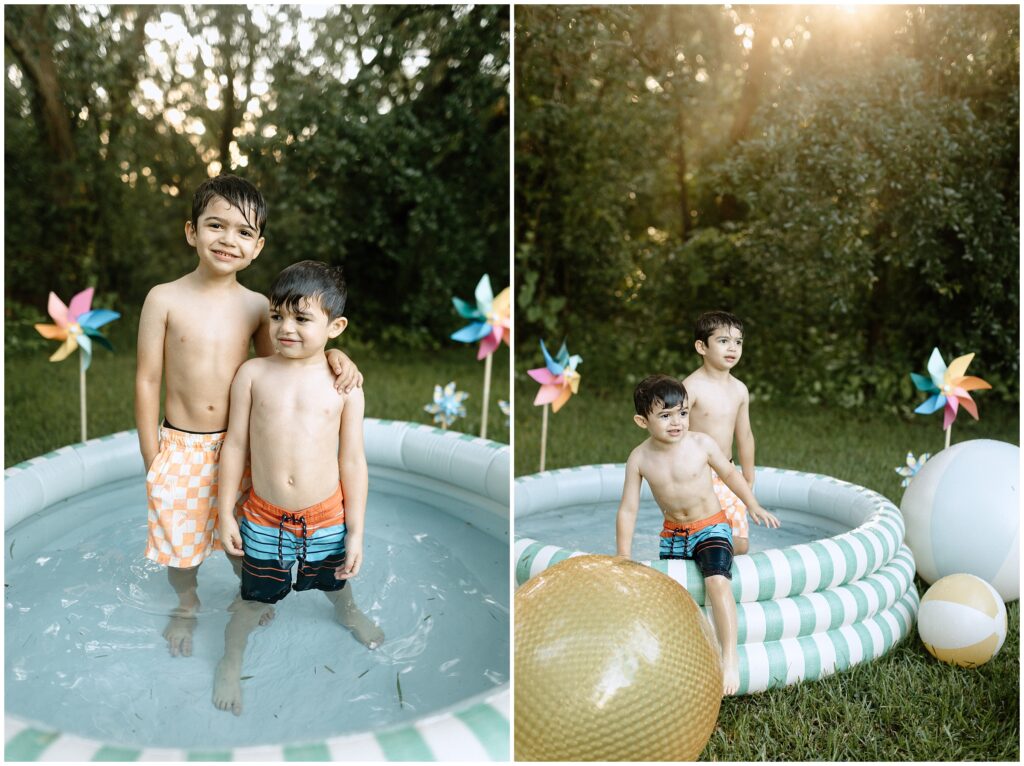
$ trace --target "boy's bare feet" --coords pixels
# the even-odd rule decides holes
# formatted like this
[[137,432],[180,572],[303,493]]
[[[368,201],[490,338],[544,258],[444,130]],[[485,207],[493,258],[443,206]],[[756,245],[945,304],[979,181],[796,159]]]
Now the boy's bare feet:
[[358,641],[370,649],[374,649],[380,646],[384,640],[384,632],[358,608],[351,594],[351,586],[338,590],[325,593],[334,605],[335,615],[338,622],[349,630]]
[[170,619],[163,633],[163,637],[167,640],[170,654],[174,657],[180,656],[189,657],[192,653],[192,638],[197,622],[197,616],[199,609],[199,602],[197,598],[191,603],[184,602],[172,611]]
[[731,652],[723,652],[722,658],[723,676],[723,696],[729,696],[734,695],[737,691],[739,686],[738,657],[735,647]]
[[242,711],[242,692],[240,682],[240,668],[234,663],[225,658],[218,663],[215,673],[213,695],[213,703],[218,709],[233,712],[237,717]]

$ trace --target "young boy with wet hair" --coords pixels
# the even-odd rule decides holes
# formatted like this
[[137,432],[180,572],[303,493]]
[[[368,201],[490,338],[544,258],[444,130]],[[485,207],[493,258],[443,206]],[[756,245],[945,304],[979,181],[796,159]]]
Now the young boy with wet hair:
[[216,668],[213,699],[216,708],[242,713],[241,670],[246,642],[266,607],[285,597],[291,591],[322,590],[331,602],[335,618],[363,644],[374,649],[383,639],[382,631],[358,610],[346,582],[357,575],[362,564],[364,526],[368,481],[363,439],[364,397],[360,388],[338,398],[324,353],[327,342],[344,332],[346,289],[340,269],[310,260],[287,267],[276,279],[270,291],[270,335],[276,354],[249,360],[240,367],[232,385],[228,433],[222,448],[220,498],[225,504],[235,497],[242,480],[246,454],[251,454],[252,490],[243,504],[240,524],[231,514],[221,514],[218,531],[227,553],[243,557],[241,593],[231,608],[232,615],[226,631],[224,656]]
[[642,482],[645,478],[664,517],[660,541],[660,559],[693,559],[704,577],[707,602],[711,607],[723,660],[723,690],[726,695],[734,694],[739,684],[737,644],[736,609],[730,585],[733,554],[731,529],[713,490],[711,471],[717,471],[722,480],[745,502],[756,522],[772,527],[779,527],[778,519],[760,506],[743,479],[710,436],[689,430],[688,390],[677,380],[665,375],[652,375],[641,381],[634,390],[635,423],[648,432],[648,438],[632,451],[626,465],[624,485],[616,521],[617,555],[630,558]]
[[[185,239],[199,257],[196,269],[177,280],[151,288],[140,316],[135,394],[135,416],[141,452],[147,472],[148,524],[147,558],[167,567],[168,579],[178,599],[164,633],[172,657],[192,654],[192,637],[200,605],[197,593],[197,568],[219,545],[216,539],[219,455],[227,426],[230,383],[252,347],[260,357],[274,353],[268,330],[268,299],[238,283],[237,275],[258,257],[263,248],[268,209],[260,191],[252,183],[233,175],[221,175],[204,181],[194,192],[191,217],[185,224]],[[361,384],[361,376],[346,356],[333,349],[327,358],[338,376],[338,392]],[[160,421],[162,381],[165,385],[164,420]],[[237,572],[241,562],[231,561]]]
[[[743,349],[743,324],[739,318],[725,311],[704,312],[698,319],[695,328],[695,348],[703,361],[702,366],[682,380],[689,394],[691,429],[712,437],[725,455],[732,459],[734,437],[743,478],[752,490],[755,478],[755,445],[749,415],[749,394],[745,385],[731,374],[741,357]],[[744,501],[721,480],[719,473],[712,471],[712,478],[716,496],[732,527],[735,554],[746,554],[749,549],[749,528]]]

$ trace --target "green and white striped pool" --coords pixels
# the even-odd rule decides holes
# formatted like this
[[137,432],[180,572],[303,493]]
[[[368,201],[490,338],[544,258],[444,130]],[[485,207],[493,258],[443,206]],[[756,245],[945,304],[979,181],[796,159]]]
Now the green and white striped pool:
[[[818,678],[883,655],[912,630],[920,598],[913,583],[915,567],[912,552],[903,544],[904,524],[899,509],[883,496],[871,490],[822,475],[772,468],[757,468],[755,495],[765,508],[785,511],[788,517],[812,522],[817,518],[850,530],[832,537],[735,557],[732,586],[737,605],[741,694]],[[554,509],[617,503],[622,491],[624,466],[607,464],[564,469],[519,478],[515,487],[515,512],[517,523],[530,515]],[[561,560],[586,553],[519,536],[515,541],[515,574],[519,584]],[[704,603],[704,581],[694,561],[655,561],[642,562],[667,574],[686,588],[700,605]],[[644,499],[651,499],[649,488],[644,485]]]

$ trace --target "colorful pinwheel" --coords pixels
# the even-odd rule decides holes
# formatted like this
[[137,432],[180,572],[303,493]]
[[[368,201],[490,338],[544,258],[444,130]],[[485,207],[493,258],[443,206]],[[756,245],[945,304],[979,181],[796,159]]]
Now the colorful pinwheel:
[[580,376],[576,369],[582,358],[578,355],[570,355],[564,342],[555,359],[551,357],[542,339],[540,345],[545,361],[545,367],[528,370],[528,374],[542,385],[533,403],[538,406],[551,403],[553,412],[557,412],[567,402],[571,395],[578,392]]
[[120,317],[119,312],[103,309],[90,310],[94,289],[89,288],[75,295],[67,307],[52,291],[49,295],[48,313],[57,324],[35,324],[37,331],[46,338],[64,342],[49,359],[54,362],[61,361],[66,358],[77,348],[81,348],[83,356],[82,367],[87,371],[91,362],[93,340],[113,352],[113,347],[107,339],[100,333],[98,328]]
[[452,381],[442,388],[439,384],[434,386],[433,403],[424,406],[425,411],[434,415],[434,423],[440,423],[443,429],[447,429],[457,418],[465,417],[466,410],[462,403],[468,397],[468,393],[463,391],[456,391],[456,383]]
[[564,342],[556,357],[552,359],[542,339],[540,345],[545,361],[545,367],[528,370],[528,374],[542,385],[534,400],[534,405],[543,405],[542,418],[540,459],[540,471],[545,471],[547,433],[548,427],[548,403],[553,412],[557,412],[568,400],[570,396],[578,392],[580,376],[576,369],[583,359],[578,355],[570,355]]
[[87,437],[87,417],[86,372],[91,364],[92,342],[95,341],[113,352],[112,344],[100,333],[98,328],[120,317],[118,312],[105,309],[90,310],[94,289],[88,288],[75,295],[67,307],[53,292],[49,292],[48,313],[56,324],[35,324],[37,331],[46,338],[63,342],[50,358],[52,362],[63,361],[77,348],[81,348],[80,363],[80,398],[81,438],[84,443]]
[[974,355],[973,353],[957,357],[947,368],[938,349],[934,348],[927,365],[930,378],[916,373],[911,373],[911,377],[918,390],[932,395],[914,410],[920,414],[930,414],[944,408],[943,430],[949,431],[961,406],[969,412],[975,420],[979,417],[976,405],[968,392],[974,390],[992,388],[989,384],[980,378],[968,376],[964,374]]
[[489,277],[486,273],[476,286],[475,295],[476,303],[475,307],[457,297],[453,297],[453,304],[462,317],[472,320],[470,324],[451,335],[452,339],[467,343],[480,342],[477,359],[485,359],[484,382],[482,399],[483,405],[480,436],[486,439],[487,433],[488,411],[492,365],[492,355],[503,339],[506,344],[510,344],[510,291],[507,287],[494,297]]
[[901,483],[901,487],[907,488],[911,481],[930,457],[930,453],[924,453],[917,459],[909,450],[906,457],[906,465],[898,467],[894,470],[903,477]]
[[462,317],[471,320],[471,323],[451,335],[452,340],[468,343],[480,341],[477,359],[482,359],[493,353],[503,340],[508,345],[510,341],[510,291],[507,287],[494,297],[489,277],[486,273],[476,286],[475,295],[476,303],[475,307],[457,297],[452,298],[455,308]]

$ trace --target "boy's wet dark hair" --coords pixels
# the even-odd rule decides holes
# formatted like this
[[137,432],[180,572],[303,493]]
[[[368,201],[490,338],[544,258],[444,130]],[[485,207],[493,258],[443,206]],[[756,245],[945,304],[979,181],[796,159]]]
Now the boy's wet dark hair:
[[698,319],[695,326],[695,341],[699,341],[707,345],[709,337],[716,329],[724,327],[737,329],[742,335],[743,331],[743,323],[739,318],[729,312],[721,311],[710,311],[702,314]]
[[[249,181],[231,174],[222,174],[205,181],[198,186],[193,195],[191,222],[194,228],[198,225],[198,219],[214,197],[221,197],[240,211],[248,224],[257,230],[260,235],[264,233],[267,220],[267,210],[265,201],[260,191]],[[250,220],[249,215],[255,215],[255,221]]]
[[331,321],[343,316],[347,298],[347,288],[341,267],[333,266],[317,261],[307,260],[293,264],[279,273],[270,288],[269,301],[272,309],[286,308],[292,312],[298,311],[302,300],[317,301]]
[[638,383],[634,391],[634,402],[636,414],[646,418],[658,402],[662,403],[665,409],[671,409],[679,405],[685,406],[688,396],[685,388],[681,381],[673,377],[661,374],[657,374],[646,377]]

